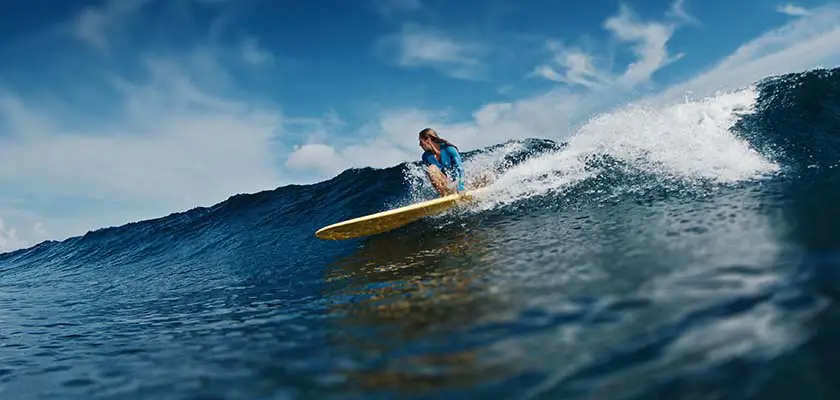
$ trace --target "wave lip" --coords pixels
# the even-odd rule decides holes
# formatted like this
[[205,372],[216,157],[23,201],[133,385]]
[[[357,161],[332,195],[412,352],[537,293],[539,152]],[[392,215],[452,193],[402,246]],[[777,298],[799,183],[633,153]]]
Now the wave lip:
[[610,181],[613,186],[629,185],[629,181],[621,182],[615,179],[616,174],[645,175],[644,179],[634,181],[626,190],[648,190],[675,182],[690,183],[712,182],[722,184],[736,183],[770,176],[780,170],[779,164],[758,151],[749,140],[742,137],[733,129],[744,116],[756,112],[755,106],[759,94],[753,87],[705,99],[658,108],[641,105],[633,105],[595,117],[580,128],[562,147],[518,163],[501,173],[498,180],[484,196],[488,201],[483,208],[490,208],[537,196],[568,191],[583,182],[601,179]]

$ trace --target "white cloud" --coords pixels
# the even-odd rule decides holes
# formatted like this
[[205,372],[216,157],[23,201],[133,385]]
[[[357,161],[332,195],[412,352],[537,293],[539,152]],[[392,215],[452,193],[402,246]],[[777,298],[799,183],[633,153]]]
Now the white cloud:
[[595,90],[603,87],[610,83],[611,78],[605,73],[598,70],[594,63],[592,55],[575,48],[566,49],[561,42],[552,41],[548,43],[549,48],[554,54],[553,60],[556,65],[561,67],[566,70],[564,74],[558,73],[552,66],[546,65],[537,66],[534,71],[535,74],[556,82],[566,83],[572,85],[580,85]]
[[[604,20],[603,28],[611,33],[613,37],[621,43],[629,43],[637,60],[629,64],[621,74],[615,76],[611,71],[598,69],[594,62],[594,56],[577,48],[566,46],[556,41],[549,42],[548,48],[554,55],[552,59],[553,65],[538,65],[532,73],[547,79],[572,85],[581,85],[590,89],[631,89],[641,84],[647,83],[657,71],[682,57],[682,54],[672,55],[668,53],[667,44],[677,27],[675,24],[660,22],[641,22],[628,6],[622,4],[617,15]],[[683,19],[690,18],[683,9],[682,0],[677,0],[669,11]],[[553,66],[559,67],[565,72],[558,72]]]
[[3,252],[13,250],[20,248],[29,244],[27,241],[22,240],[18,238],[16,230],[12,228],[6,228],[4,220],[0,217],[0,252]]
[[790,3],[783,5],[779,5],[776,10],[781,13],[792,16],[806,16],[810,14],[810,11],[800,6],[797,6]]
[[681,53],[671,57],[668,52],[666,46],[676,28],[672,25],[661,23],[644,23],[637,21],[635,16],[627,6],[622,5],[618,15],[610,18],[604,23],[604,27],[609,30],[621,41],[633,43],[633,51],[637,57],[637,61],[631,63],[620,77],[615,81],[625,87],[632,87],[649,81],[655,72],[672,62],[682,57]]
[[[283,116],[277,108],[251,100],[230,97],[212,87],[200,83],[214,80],[214,75],[201,77],[202,72],[224,69],[210,57],[198,58],[204,67],[186,68],[197,60],[187,62],[179,58],[151,57],[147,59],[148,81],[139,81],[118,77],[111,81],[122,99],[115,115],[90,110],[79,118],[86,118],[87,131],[75,131],[51,109],[9,92],[0,97],[0,115],[9,123],[6,135],[0,135],[0,181],[7,196],[13,196],[14,188],[43,202],[53,199],[74,199],[92,203],[105,202],[115,205],[113,210],[103,210],[87,217],[86,225],[72,224],[76,230],[71,231],[57,227],[25,203],[0,204],[0,213],[37,214],[34,218],[17,218],[15,226],[46,220],[55,234],[80,234],[89,229],[163,215],[196,206],[213,204],[237,193],[272,189],[285,181],[277,168],[281,150],[276,143],[283,133]],[[56,207],[70,213],[83,213],[63,204],[73,202],[56,201]],[[32,236],[44,231],[42,225],[32,229]],[[55,99],[61,99],[61,93],[55,93]]]
[[698,25],[701,23],[697,19],[689,14],[685,10],[685,0],[676,0],[669,9],[666,13],[667,16],[670,16],[682,21],[682,22],[693,25]]
[[821,8],[809,15],[767,32],[741,46],[710,69],[700,73],[688,80],[671,86],[653,99],[660,101],[672,101],[690,92],[697,96],[709,96],[718,91],[747,86],[765,77],[804,70],[824,66],[832,67],[840,64],[840,47],[835,45],[840,42],[840,26],[836,25],[840,17],[840,6],[830,5]]
[[261,47],[255,38],[247,38],[242,45],[242,59],[248,63],[255,65],[262,65],[270,63],[274,61],[274,57],[272,53]]
[[130,16],[150,0],[109,0],[101,7],[88,7],[83,10],[76,21],[74,33],[79,39],[100,50],[107,50],[109,45],[108,38],[112,29],[121,24]]
[[43,222],[34,222],[32,229],[33,233],[36,238],[46,238],[51,236],[50,232],[49,231],[45,229]]
[[7,129],[20,135],[24,135],[29,138],[42,138],[56,128],[50,124],[48,120],[41,115],[37,115],[27,108],[22,99],[11,95],[0,92],[0,115],[2,115]]
[[419,27],[408,24],[403,26],[402,30],[398,33],[385,36],[379,43],[379,47],[384,51],[390,54],[395,54],[394,61],[398,66],[409,68],[432,68],[447,76],[463,79],[481,79],[481,59],[487,54],[488,48],[485,44],[476,41],[460,40],[449,36],[440,31],[425,27]]
[[340,172],[345,163],[333,147],[322,144],[307,144],[297,148],[287,159],[285,166],[291,170],[296,171],[316,172],[325,176],[333,175]]
[[[236,82],[228,66],[241,67],[242,62],[263,65],[273,62],[274,56],[254,38],[233,44],[214,36],[196,44],[191,51],[167,53],[140,48],[130,51],[139,57],[118,60],[125,70],[108,69],[107,64],[97,65],[95,59],[84,59],[102,80],[84,80],[84,92],[73,92],[73,85],[56,85],[54,91],[31,92],[17,89],[25,86],[0,86],[0,185],[5,189],[0,197],[0,215],[3,219],[1,251],[50,239],[61,239],[95,229],[163,215],[203,205],[212,205],[234,194],[271,189],[294,180],[282,171],[283,157],[291,151],[283,143],[285,135],[298,130],[297,121],[283,115],[279,107],[252,95],[236,96]],[[149,19],[137,12],[148,0],[108,0],[100,7],[87,7],[72,22],[75,34],[84,44],[106,51],[114,46],[113,35],[131,36],[133,27],[149,25]],[[91,93],[106,104],[76,103],[80,96],[89,100]],[[159,21],[169,20],[183,9],[154,16]]]

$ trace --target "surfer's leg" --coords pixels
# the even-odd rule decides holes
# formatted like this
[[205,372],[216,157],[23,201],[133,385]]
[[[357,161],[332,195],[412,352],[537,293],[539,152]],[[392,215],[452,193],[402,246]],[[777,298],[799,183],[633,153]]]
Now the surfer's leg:
[[449,186],[449,182],[442,172],[438,167],[434,165],[430,165],[427,169],[428,175],[433,186],[441,196],[445,196],[454,192]]

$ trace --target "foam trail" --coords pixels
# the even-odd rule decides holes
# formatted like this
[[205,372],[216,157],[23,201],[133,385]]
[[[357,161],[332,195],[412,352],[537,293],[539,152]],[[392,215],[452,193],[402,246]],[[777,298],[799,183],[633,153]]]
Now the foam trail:
[[527,161],[507,171],[493,186],[481,208],[485,208],[551,192],[560,192],[583,180],[597,176],[601,171],[586,166],[586,160],[593,156],[605,155],[624,162],[633,168],[662,177],[690,181],[702,179],[726,183],[756,178],[775,171],[779,168],[750,147],[748,143],[734,136],[730,129],[740,116],[753,111],[757,96],[755,89],[749,88],[736,92],[724,94],[702,100],[672,105],[664,108],[656,108],[634,105],[595,117],[581,128],[569,141],[567,148]]

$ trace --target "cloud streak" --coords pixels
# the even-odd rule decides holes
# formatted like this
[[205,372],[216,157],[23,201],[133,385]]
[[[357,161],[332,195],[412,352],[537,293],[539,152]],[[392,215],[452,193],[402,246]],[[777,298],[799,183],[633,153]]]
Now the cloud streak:
[[[629,7],[622,3],[617,14],[606,19],[602,26],[619,43],[628,44],[636,58],[621,74],[615,74],[605,68],[600,68],[595,65],[596,57],[578,48],[567,46],[557,41],[549,41],[548,48],[553,53],[552,64],[537,65],[531,74],[557,82],[572,85],[580,85],[590,90],[615,89],[627,90],[649,82],[657,71],[682,57],[682,54],[670,55],[667,45],[678,25],[674,23],[641,21]],[[683,9],[683,0],[677,0],[668,12],[684,20],[693,20]]]
[[682,54],[670,55],[666,47],[675,29],[674,25],[654,22],[650,23],[641,23],[627,5],[622,5],[618,15],[610,18],[604,23],[604,27],[608,30],[618,39],[623,42],[632,44],[632,49],[637,58],[635,62],[631,63],[622,74],[616,79],[616,83],[626,88],[631,88],[649,81],[655,72],[682,57]]
[[430,68],[450,77],[459,79],[474,80],[482,78],[482,59],[487,55],[489,48],[486,44],[476,41],[456,39],[439,30],[425,27],[420,27],[410,24],[405,24],[400,32],[383,37],[379,43],[380,50],[386,53],[396,66],[413,69]]
[[593,56],[581,50],[574,48],[565,49],[562,43],[553,41],[548,46],[550,50],[554,53],[553,61],[555,65],[564,69],[565,71],[561,73],[556,71],[553,66],[545,64],[537,66],[534,70],[533,74],[555,82],[564,83],[571,85],[579,85],[592,90],[597,90],[605,87],[610,84],[611,78],[605,73],[597,68],[594,63]]
[[91,46],[101,51],[107,51],[109,48],[109,42],[108,38],[113,29],[123,23],[133,14],[151,0],[109,0],[101,7],[88,7],[82,10],[75,24],[74,34],[79,39]]
[[730,90],[748,86],[765,77],[810,69],[818,67],[832,67],[840,64],[840,47],[834,45],[840,41],[840,27],[836,22],[840,17],[840,6],[830,5],[817,9],[813,13],[765,33],[738,48],[707,71],[704,71],[685,81],[671,86],[653,98],[661,102],[669,102],[679,98],[690,92],[697,96],[709,96],[718,91]]
[[258,66],[269,64],[274,61],[274,57],[272,53],[261,47],[256,38],[247,38],[243,43],[241,47],[242,57],[244,61],[250,64]]
[[784,14],[797,17],[810,15],[810,11],[802,7],[798,6],[789,3],[787,4],[778,6],[776,10],[781,13]]
[[30,244],[29,242],[19,239],[16,230],[12,228],[6,228],[5,223],[2,218],[0,220],[0,252],[5,251],[13,250]]
[[688,13],[685,9],[685,0],[676,0],[669,9],[666,13],[666,15],[677,19],[687,24],[692,25],[701,25],[700,21]]
[[[202,67],[186,69],[185,65],[195,66],[196,61],[186,62],[182,58],[146,57],[147,78],[141,81],[118,77],[111,80],[112,88],[118,92],[121,101],[114,116],[90,115],[86,131],[68,130],[62,120],[55,120],[51,109],[43,108],[19,95],[7,92],[0,99],[0,116],[8,122],[7,134],[0,136],[0,183],[8,189],[17,188],[38,199],[73,199],[57,206],[74,214],[73,205],[82,202],[120,204],[113,212],[102,211],[88,217],[88,228],[123,223],[217,202],[233,194],[274,188],[284,181],[277,167],[279,149],[278,140],[284,132],[282,112],[276,107],[230,96],[200,84],[199,71],[215,71],[223,68],[212,58],[199,58]],[[37,212],[24,204],[0,205],[0,216]],[[63,235],[80,234],[85,231],[59,229],[46,223],[42,227]],[[35,219],[18,219],[31,225]]]

